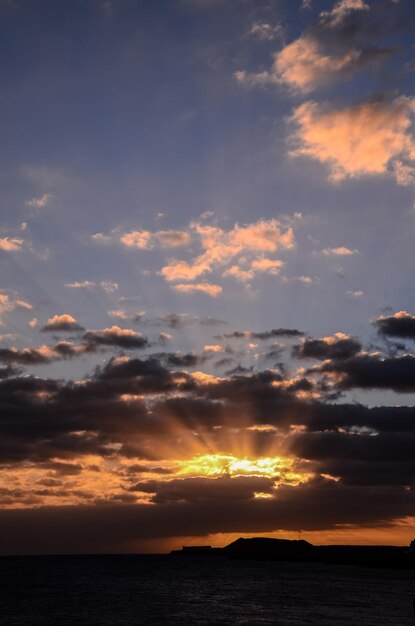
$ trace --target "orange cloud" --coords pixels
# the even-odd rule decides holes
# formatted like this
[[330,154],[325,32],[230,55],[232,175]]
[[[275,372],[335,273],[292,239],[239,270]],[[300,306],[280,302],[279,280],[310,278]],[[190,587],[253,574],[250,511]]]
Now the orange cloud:
[[330,248],[326,248],[322,250],[322,253],[327,256],[349,256],[353,255],[358,254],[358,250],[354,249],[351,249],[344,246],[339,246],[341,247]]
[[31,304],[23,300],[19,299],[11,299],[8,294],[0,293],[0,325],[3,325],[2,315],[12,312],[17,307],[22,308],[27,310],[31,310],[33,308]]
[[201,283],[197,284],[178,284],[171,287],[179,292],[184,293],[193,293],[198,292],[205,293],[212,297],[216,297],[221,294],[223,290],[221,286],[213,284],[205,283]]
[[72,315],[68,314],[57,314],[48,319],[47,323],[42,330],[51,331],[65,331],[80,330],[81,328],[78,323],[76,319]]
[[326,11],[321,13],[320,16],[324,22],[333,27],[341,24],[347,16],[353,11],[369,11],[370,7],[362,0],[340,0],[333,8],[330,12]]
[[[281,261],[261,258],[262,253],[268,252],[275,252],[279,249],[290,249],[294,247],[295,240],[293,231],[290,226],[284,231],[277,219],[261,220],[255,223],[242,226],[236,224],[229,232],[217,227],[193,222],[189,227],[200,237],[200,245],[203,251],[191,262],[180,260],[172,260],[162,268],[160,273],[167,281],[172,282],[180,280],[191,281],[207,273],[211,273],[216,267],[225,266],[238,255],[243,254],[248,256],[242,263],[234,264],[224,272],[223,276],[232,275],[241,280],[250,280],[257,271],[265,271],[276,274],[283,263]],[[248,268],[241,267],[248,264]]]
[[[145,249],[150,249],[156,247],[166,248],[184,246],[191,242],[189,232],[177,230],[162,230],[154,232],[143,230],[135,230],[128,233],[124,233],[119,239],[121,243],[130,248]],[[105,235],[99,234],[93,235],[93,239],[100,241]]]
[[337,181],[347,178],[354,178],[366,175],[394,175],[397,182],[406,185],[409,177],[402,174],[402,164],[404,160],[415,161],[415,143],[411,128],[415,111],[415,99],[401,96],[391,101],[365,102],[352,107],[340,109],[332,109],[311,101],[305,102],[294,110],[291,121],[296,127],[290,139],[297,145],[291,152],[291,156],[296,157],[303,156],[315,159],[328,166],[330,180]]
[[135,230],[128,233],[123,234],[120,238],[121,243],[128,247],[142,249],[149,249],[151,246],[152,235],[151,232],[143,230]]
[[18,251],[22,250],[23,241],[22,239],[5,237],[4,238],[0,238],[0,250],[2,250],[8,252]]
[[248,74],[240,71],[236,75],[237,80],[251,85],[272,84],[284,84],[296,91],[307,93],[319,86],[328,82],[338,75],[354,68],[359,61],[362,53],[356,49],[348,50],[337,56],[325,53],[317,39],[304,35],[286,46],[279,52],[274,55],[274,62],[270,70],[254,74]]

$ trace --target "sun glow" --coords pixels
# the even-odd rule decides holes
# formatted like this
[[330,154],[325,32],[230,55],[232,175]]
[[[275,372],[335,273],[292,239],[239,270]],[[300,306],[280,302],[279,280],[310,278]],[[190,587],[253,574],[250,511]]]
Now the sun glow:
[[233,455],[219,454],[208,454],[206,455],[200,455],[189,460],[181,461],[181,467],[178,473],[179,475],[207,477],[230,476],[228,477],[247,476],[255,476],[266,477],[285,480],[283,482],[290,482],[301,483],[308,479],[309,475],[297,473],[294,469],[294,460],[288,457],[281,457],[239,458]]

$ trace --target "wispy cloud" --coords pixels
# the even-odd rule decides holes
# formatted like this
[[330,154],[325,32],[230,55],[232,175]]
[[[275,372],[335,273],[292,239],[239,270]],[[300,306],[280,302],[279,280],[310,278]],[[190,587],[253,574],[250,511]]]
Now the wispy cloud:
[[47,206],[53,197],[53,194],[49,193],[46,193],[38,197],[34,197],[30,199],[25,202],[25,206],[37,208],[43,208]]
[[340,246],[338,247],[329,247],[322,250],[323,255],[328,256],[350,256],[358,254],[360,252],[356,249],[351,249],[345,246]]
[[176,284],[172,286],[173,289],[181,293],[198,293],[196,292],[204,293],[212,297],[217,297],[222,293],[223,289],[221,286],[213,284],[207,283],[195,283],[193,284]]
[[18,297],[10,295],[6,293],[0,293],[0,325],[4,324],[3,315],[10,313],[17,308],[21,308],[25,310],[30,310],[34,307],[28,302]]
[[87,280],[82,280],[84,281],[76,281],[69,283],[65,283],[65,287],[72,289],[88,289],[92,288],[96,286],[95,282]]

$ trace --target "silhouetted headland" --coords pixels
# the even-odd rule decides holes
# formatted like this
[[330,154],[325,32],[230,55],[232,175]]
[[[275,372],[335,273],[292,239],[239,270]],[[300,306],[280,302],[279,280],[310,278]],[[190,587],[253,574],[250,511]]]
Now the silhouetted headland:
[[415,554],[414,541],[410,547],[399,546],[334,545],[316,546],[304,540],[291,540],[259,537],[261,538],[241,538],[222,548],[213,548],[209,546],[185,546],[180,550],[172,550],[171,555],[187,557],[218,557],[234,559],[242,559],[266,561],[286,561],[321,562],[342,565],[353,565],[383,568],[415,569]]

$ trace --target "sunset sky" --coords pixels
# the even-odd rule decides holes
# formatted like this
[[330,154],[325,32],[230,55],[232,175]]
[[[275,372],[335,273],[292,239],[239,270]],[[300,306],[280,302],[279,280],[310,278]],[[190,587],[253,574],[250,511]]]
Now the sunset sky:
[[0,553],[75,552],[161,552],[187,544],[224,545],[239,536],[302,537],[314,543],[408,543],[415,535],[415,341],[414,262],[415,220],[415,6],[412,0],[56,0],[1,0],[0,5],[1,52],[0,265]]

